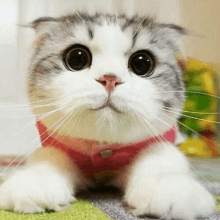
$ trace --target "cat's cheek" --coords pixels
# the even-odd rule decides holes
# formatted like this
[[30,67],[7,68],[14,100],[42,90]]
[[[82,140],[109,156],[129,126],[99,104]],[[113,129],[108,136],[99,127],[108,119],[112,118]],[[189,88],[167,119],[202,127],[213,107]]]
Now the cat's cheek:
[[140,113],[148,116],[149,118],[152,117],[152,114],[159,114],[159,110],[155,108],[156,106],[157,93],[156,92],[156,87],[148,80],[135,76],[128,80],[123,84],[117,87],[115,92],[112,95],[112,100],[115,105],[124,110],[127,111],[131,110],[132,111],[136,111]]
[[86,76],[86,73],[72,72],[68,71],[57,77],[52,80],[51,85],[51,90],[54,98],[58,97],[57,98],[57,107],[64,108],[68,112],[73,111],[78,108],[84,107],[87,108],[97,108],[101,106],[106,100],[108,95],[103,86],[98,84],[91,76],[89,77]]

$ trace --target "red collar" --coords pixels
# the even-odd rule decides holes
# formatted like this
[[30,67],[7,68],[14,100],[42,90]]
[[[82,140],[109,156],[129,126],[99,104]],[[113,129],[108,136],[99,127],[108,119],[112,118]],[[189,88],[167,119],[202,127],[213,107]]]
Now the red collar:
[[161,141],[166,142],[174,143],[176,138],[177,128],[178,127],[174,126],[163,134],[159,136],[152,137],[139,142],[126,144],[116,143],[107,144],[91,140],[86,140],[78,138],[69,138],[65,136],[59,136],[57,133],[49,132],[46,127],[40,120],[36,124],[40,135],[41,141],[43,147],[50,146],[60,149],[66,153],[85,174],[90,175],[101,171],[114,170],[119,170],[123,167],[129,164],[134,157],[143,149],[148,148],[154,144]]

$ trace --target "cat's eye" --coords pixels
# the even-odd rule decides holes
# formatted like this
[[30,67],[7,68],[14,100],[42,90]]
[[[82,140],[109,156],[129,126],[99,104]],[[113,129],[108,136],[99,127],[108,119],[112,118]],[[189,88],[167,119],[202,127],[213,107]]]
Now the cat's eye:
[[82,70],[90,66],[91,66],[92,57],[91,53],[88,48],[82,45],[76,44],[78,45],[74,45],[66,50],[63,55],[63,61],[66,68],[72,71],[77,71]]
[[146,77],[150,76],[153,72],[155,65],[155,61],[153,56],[149,51],[145,50],[140,50],[131,55],[131,56],[128,63],[128,67],[136,74],[140,76]]

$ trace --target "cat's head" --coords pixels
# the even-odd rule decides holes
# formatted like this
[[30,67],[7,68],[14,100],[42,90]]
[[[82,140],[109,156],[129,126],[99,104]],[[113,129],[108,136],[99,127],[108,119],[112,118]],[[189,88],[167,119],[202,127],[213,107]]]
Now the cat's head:
[[[124,142],[137,141],[146,137],[156,135],[170,128],[176,121],[184,103],[184,84],[181,70],[177,61],[177,56],[179,52],[179,41],[185,30],[178,26],[171,24],[161,24],[150,18],[136,16],[129,18],[124,15],[119,16],[104,14],[97,14],[93,16],[79,13],[59,18],[41,18],[33,22],[32,26],[37,33],[29,69],[29,99],[34,107],[34,111],[47,126],[70,136],[112,142]],[[48,112],[48,115],[40,115]]]

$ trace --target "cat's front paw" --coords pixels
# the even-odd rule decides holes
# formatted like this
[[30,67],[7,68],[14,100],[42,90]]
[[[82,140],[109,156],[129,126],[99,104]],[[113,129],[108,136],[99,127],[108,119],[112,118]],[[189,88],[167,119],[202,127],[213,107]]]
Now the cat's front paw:
[[68,184],[65,177],[55,172],[45,173],[31,169],[25,170],[20,170],[10,178],[3,183],[0,187],[0,209],[11,210],[16,212],[25,213],[38,213],[43,212],[46,210],[62,211],[69,207],[76,199],[72,195],[73,192],[71,188]]
[[157,217],[167,219],[180,219],[189,220],[193,219],[197,216],[206,216],[216,211],[215,201],[211,194],[204,188],[200,184],[190,177],[175,177],[171,178],[165,177],[164,178],[150,181],[152,183],[140,183],[133,187],[128,190],[125,194],[124,201],[126,205],[127,210],[132,214],[137,216],[142,215],[156,216]]

